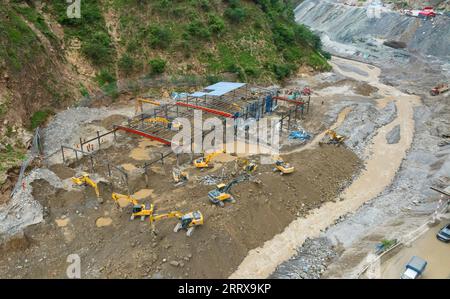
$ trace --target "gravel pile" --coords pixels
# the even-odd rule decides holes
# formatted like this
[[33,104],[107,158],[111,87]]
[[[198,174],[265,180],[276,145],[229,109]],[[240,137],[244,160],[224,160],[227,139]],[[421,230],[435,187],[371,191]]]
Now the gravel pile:
[[352,111],[348,115],[343,123],[337,130],[338,133],[347,136],[345,144],[357,154],[362,159],[366,158],[364,154],[365,149],[370,141],[373,137],[377,129],[391,122],[395,119],[397,113],[395,102],[391,102],[384,107],[384,108],[380,110],[370,103],[360,103],[353,107]]
[[297,251],[297,253],[294,257],[278,266],[269,278],[276,279],[319,279],[323,273],[334,259],[338,257],[337,253],[334,249],[330,239],[321,237],[323,238],[306,239],[303,245]]
[[224,176],[214,175],[205,175],[205,176],[197,178],[198,182],[204,185],[216,185],[220,183],[225,180],[227,180],[227,176],[223,177]]
[[[72,108],[59,112],[44,130],[43,136],[44,138],[44,154],[49,155],[60,149],[61,145],[71,145],[73,140],[78,141],[79,135],[82,130],[81,125],[87,123],[97,120],[101,120],[113,115],[122,115],[130,118],[133,114],[133,109],[129,107],[116,109],[98,108],[76,107],[77,108]],[[94,136],[83,136],[86,137],[95,137]]]

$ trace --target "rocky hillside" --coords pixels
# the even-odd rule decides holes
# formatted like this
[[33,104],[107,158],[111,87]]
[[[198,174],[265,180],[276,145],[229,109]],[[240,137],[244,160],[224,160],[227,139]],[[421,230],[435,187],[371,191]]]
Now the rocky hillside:
[[206,84],[225,78],[267,84],[277,82],[296,72],[302,66],[317,70],[325,70],[329,68],[325,58],[328,54],[322,52],[320,39],[304,26],[295,24],[291,1],[277,0],[122,0],[81,0],[81,18],[68,18],[66,1],[3,0],[0,9],[0,121],[0,173],[21,159],[30,132],[55,112],[72,104],[79,98],[98,92],[103,92],[112,98],[118,97],[116,81],[126,78],[159,77],[169,78],[176,77]]

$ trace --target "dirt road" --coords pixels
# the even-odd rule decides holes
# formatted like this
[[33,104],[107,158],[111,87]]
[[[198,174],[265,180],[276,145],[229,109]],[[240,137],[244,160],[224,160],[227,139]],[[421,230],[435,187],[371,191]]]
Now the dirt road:
[[[317,237],[321,231],[332,225],[336,219],[348,213],[356,210],[362,205],[382,192],[392,181],[402,161],[411,145],[414,132],[413,108],[420,103],[419,97],[407,95],[392,87],[383,84],[379,81],[380,69],[369,65],[349,60],[333,57],[332,62],[334,71],[353,79],[366,82],[379,89],[381,97],[378,101],[380,108],[393,100],[397,108],[397,117],[390,123],[380,128],[372,141],[371,145],[366,148],[368,158],[365,169],[343,193],[340,197],[341,200],[334,202],[328,202],[319,208],[312,211],[306,218],[300,217],[292,222],[284,231],[265,243],[262,247],[251,250],[236,271],[229,278],[264,278],[269,276],[279,264],[293,256],[297,247],[301,246],[307,237]],[[396,125],[400,125],[401,135],[399,142],[394,144],[388,144],[386,140],[386,134],[392,130]]]
[[448,220],[430,229],[423,235],[411,244],[411,246],[402,248],[400,252],[391,257],[381,265],[381,278],[395,279],[400,277],[406,265],[412,256],[416,255],[426,260],[428,263],[427,267],[422,277],[426,279],[435,279],[450,278],[450,244],[439,241],[436,237],[437,232],[448,222]]

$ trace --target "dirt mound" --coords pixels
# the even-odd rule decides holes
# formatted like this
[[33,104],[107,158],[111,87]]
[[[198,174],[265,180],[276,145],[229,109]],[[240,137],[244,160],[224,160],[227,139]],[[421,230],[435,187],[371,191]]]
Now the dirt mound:
[[317,90],[324,89],[330,87],[346,86],[346,85],[350,86],[355,93],[361,95],[365,96],[369,96],[378,91],[378,88],[375,87],[365,82],[359,81],[357,81],[353,79],[349,79],[345,78],[347,79],[342,79],[336,82],[323,82],[319,84],[314,88]]
[[125,116],[121,115],[112,115],[108,117],[107,117],[101,121],[101,126],[108,130],[112,130],[113,129],[113,125],[116,125],[126,121],[127,119]]
[[13,252],[22,251],[28,248],[31,244],[30,240],[23,232],[15,235],[7,239],[0,242],[0,252],[2,255],[6,255],[10,252]]

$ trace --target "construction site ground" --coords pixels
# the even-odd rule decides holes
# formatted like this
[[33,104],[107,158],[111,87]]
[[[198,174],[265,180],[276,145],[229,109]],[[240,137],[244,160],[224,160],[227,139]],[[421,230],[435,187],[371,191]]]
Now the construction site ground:
[[[254,174],[262,183],[246,181],[233,187],[232,193],[238,202],[221,208],[210,203],[206,194],[216,186],[210,183],[228,182],[239,174],[241,169],[236,168],[236,155],[221,154],[214,159],[214,167],[202,171],[190,165],[190,155],[181,155],[180,159],[189,174],[190,179],[187,185],[175,187],[172,178],[172,170],[176,163],[175,154],[165,158],[163,163],[158,162],[150,166],[148,185],[140,168],[145,162],[158,157],[160,152],[166,152],[169,148],[157,142],[124,133],[118,133],[116,143],[106,137],[101,150],[96,151],[96,161],[109,161],[113,165],[121,167],[129,174],[129,191],[143,203],[154,203],[157,214],[175,210],[186,212],[200,210],[205,218],[205,224],[197,228],[190,238],[183,232],[173,233],[176,219],[170,219],[156,223],[156,235],[152,230],[148,220],[130,220],[131,206],[121,203],[121,209],[111,200],[111,191],[127,194],[128,189],[117,171],[109,178],[106,163],[95,163],[95,177],[98,182],[103,203],[99,203],[92,187],[72,187],[70,178],[84,171],[90,172],[89,157],[63,164],[59,153],[48,159],[49,169],[61,181],[60,189],[44,179],[34,180],[31,184],[33,199],[39,202],[43,209],[43,222],[28,226],[20,233],[7,239],[0,248],[1,254],[0,277],[11,278],[35,278],[39,277],[60,278],[66,277],[67,257],[71,254],[77,254],[81,257],[82,278],[178,278],[225,278],[232,274],[251,250],[260,246],[281,232],[296,218],[303,217],[326,202],[339,200],[337,196],[361,169],[362,163],[358,156],[345,146],[317,146],[317,140],[323,136],[323,132],[335,118],[326,118],[321,112],[334,102],[324,103],[319,99],[312,101],[311,112],[291,125],[293,130],[299,124],[313,135],[322,133],[306,146],[302,142],[287,140],[286,134],[282,135],[283,149],[287,154],[282,157],[297,169],[293,174],[283,175],[273,171],[273,164],[259,164],[259,155],[249,156],[260,165]],[[94,107],[91,111],[83,109],[70,115],[79,131],[64,130],[71,124],[55,121],[55,125],[50,124],[48,131],[58,139],[75,143],[79,136],[95,135],[96,130],[106,131],[133,114],[133,103],[119,103],[117,107],[101,108],[106,111],[100,116]],[[47,145],[46,151],[50,153],[58,148],[53,139]],[[344,109],[338,118],[341,122],[348,111]],[[286,111],[288,107],[280,107],[278,113]],[[77,112],[82,120],[77,122]]]
[[[236,268],[251,249],[259,246],[280,232],[294,219],[327,201],[335,200],[335,195],[344,188],[361,165],[356,155],[344,147],[324,146],[319,148],[286,155],[285,159],[294,165],[297,171],[291,175],[282,176],[272,171],[273,165],[259,165],[256,175],[263,183],[244,182],[234,187],[233,192],[237,202],[222,208],[210,204],[206,194],[215,187],[195,182],[195,177],[210,174],[222,176],[224,172],[229,178],[235,170],[235,161],[225,157],[217,159],[214,169],[203,171],[193,168],[189,169],[191,180],[187,185],[175,188],[171,176],[174,159],[153,167],[148,188],[142,176],[132,180],[131,188],[144,196],[142,202],[149,201],[155,204],[157,212],[176,210],[185,211],[201,210],[205,217],[206,224],[196,229],[192,237],[187,237],[184,232],[174,233],[175,219],[156,223],[157,235],[153,235],[149,221],[130,220],[130,207],[119,209],[110,198],[111,191],[107,185],[101,184],[100,192],[104,200],[103,204],[98,203],[93,190],[89,188],[69,191],[54,188],[44,180],[33,181],[33,195],[44,207],[44,222],[25,229],[24,236],[13,239],[2,247],[0,276],[5,278],[66,277],[67,259],[68,254],[78,254],[82,259],[82,277],[196,277],[211,278],[228,277]],[[135,151],[144,140],[132,137],[130,143],[138,146],[128,151],[111,147],[105,150],[105,154],[118,163],[132,165],[139,161],[132,158],[137,157]],[[63,180],[75,175],[73,168],[55,164],[51,169]],[[113,191],[126,193],[126,189]]]
[[[0,277],[11,278],[66,277],[67,257],[72,254],[80,255],[82,278],[177,278],[269,277],[283,277],[286,270],[289,277],[320,277],[328,266],[327,276],[354,276],[341,271],[344,266],[347,272],[359,270],[369,247],[388,233],[382,229],[362,248],[352,251],[353,239],[366,233],[370,225],[354,225],[351,214],[367,219],[403,208],[415,198],[385,200],[377,209],[365,210],[366,204],[391,185],[411,145],[414,132],[414,109],[420,105],[418,97],[407,94],[380,82],[381,70],[373,66],[333,57],[334,72],[315,75],[302,75],[290,82],[287,88],[298,88],[306,84],[315,90],[309,113],[291,125],[291,130],[303,128],[313,136],[307,143],[288,139],[286,130],[282,136],[282,157],[297,169],[293,174],[282,176],[273,171],[273,164],[260,164],[260,155],[249,156],[260,165],[254,175],[262,182],[245,181],[234,186],[232,190],[237,202],[221,208],[210,204],[207,195],[216,183],[229,181],[237,175],[236,156],[222,153],[214,159],[214,168],[201,171],[190,165],[190,155],[181,155],[179,161],[189,174],[189,183],[175,188],[171,172],[176,163],[175,154],[149,167],[147,183],[140,167],[169,149],[157,142],[124,133],[118,133],[117,143],[106,137],[95,158],[123,168],[129,175],[128,189],[116,170],[110,178],[105,163],[95,163],[95,178],[99,183],[103,203],[99,204],[91,187],[72,187],[70,178],[82,171],[90,172],[89,157],[63,165],[59,153],[47,159],[49,173],[43,171],[27,188],[32,191],[32,198],[42,206],[42,222],[37,210],[32,218],[34,226],[21,221],[33,210],[27,209],[9,225],[13,228],[24,227],[23,232],[7,238],[0,248]],[[75,144],[80,136],[93,136],[97,130],[107,130],[134,114],[134,103],[121,102],[112,107],[72,109],[63,112],[48,125],[46,137],[53,136],[44,149],[49,154],[55,152],[62,143]],[[155,204],[157,214],[174,210],[185,212],[200,210],[205,218],[205,224],[197,228],[190,238],[183,231],[174,234],[175,218],[157,222],[155,236],[148,221],[130,220],[130,206],[119,209],[111,199],[111,192],[129,193],[141,201]],[[344,146],[317,145],[329,127],[348,137]],[[319,256],[317,260],[307,261],[308,275],[301,276],[297,267],[305,268],[304,260],[289,260],[305,242],[304,256]],[[316,244],[326,244],[327,258],[312,254],[307,250],[316,250]],[[3,206],[13,210],[17,199],[13,198]],[[332,242],[316,238],[327,236]],[[281,106],[278,113],[288,108]],[[286,263],[286,269],[277,267]]]

